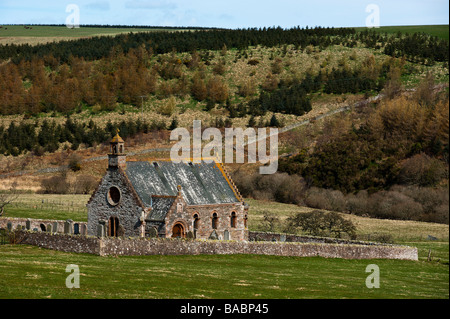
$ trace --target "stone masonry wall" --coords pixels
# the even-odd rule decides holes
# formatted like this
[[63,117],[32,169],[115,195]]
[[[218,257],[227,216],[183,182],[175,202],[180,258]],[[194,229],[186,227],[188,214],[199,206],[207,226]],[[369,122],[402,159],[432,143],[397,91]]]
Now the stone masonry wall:
[[288,234],[269,232],[249,231],[248,241],[260,241],[283,242],[289,242],[312,243],[337,244],[350,244],[373,245],[378,245],[381,243],[377,243],[361,241],[343,239],[335,238],[317,237],[313,236]]
[[[10,223],[13,230],[17,229],[18,227],[26,229],[28,220],[30,226],[30,230],[38,229],[36,230],[41,231],[41,226],[42,224],[47,232],[51,228],[52,233],[58,232],[63,234],[66,221],[60,220],[31,219],[29,218],[20,218],[2,217],[0,220],[0,228],[8,229],[8,223]],[[74,232],[74,225],[78,224],[79,228],[79,232],[82,233],[83,227],[87,227],[87,223],[83,222],[73,221],[71,224],[70,234]]]
[[102,256],[115,255],[115,256],[166,255],[233,254],[250,254],[305,257],[318,256],[329,258],[358,259],[395,259],[418,260],[417,248],[404,246],[387,245],[338,244],[304,243],[257,242],[171,239],[155,238],[150,239],[132,238],[101,238],[86,236],[59,234],[51,234],[42,232],[16,231],[16,243],[35,245],[46,248],[70,252],[81,252],[95,254]]
[[[121,226],[124,230],[126,236],[139,236],[140,232],[140,225],[139,220],[142,210],[132,195],[124,178],[120,173],[118,169],[109,169],[103,178],[101,183],[88,204],[88,235],[97,235],[97,227],[100,220],[105,221],[106,225],[105,231],[107,231],[110,217],[117,217]],[[120,202],[116,205],[111,205],[107,199],[108,190],[113,186],[117,187],[121,192]]]
[[44,232],[16,231],[14,233],[15,238],[14,239],[15,243],[20,244],[26,244],[65,252],[86,253],[100,255],[100,239],[93,237],[77,235],[70,235],[57,233],[53,234]]

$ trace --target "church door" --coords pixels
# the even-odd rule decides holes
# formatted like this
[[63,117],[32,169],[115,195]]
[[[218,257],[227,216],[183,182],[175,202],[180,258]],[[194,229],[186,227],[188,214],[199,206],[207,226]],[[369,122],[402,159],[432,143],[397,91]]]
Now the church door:
[[185,231],[183,225],[179,223],[178,223],[173,227],[172,234],[172,238],[185,238]]

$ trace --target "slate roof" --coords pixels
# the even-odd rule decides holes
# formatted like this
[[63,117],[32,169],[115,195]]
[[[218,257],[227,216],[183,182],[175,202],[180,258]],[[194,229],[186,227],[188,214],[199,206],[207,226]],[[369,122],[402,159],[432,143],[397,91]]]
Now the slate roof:
[[[240,202],[233,189],[223,172],[216,163],[207,163],[203,161],[200,163],[174,163],[171,161],[145,161],[143,162],[127,162],[126,174],[134,189],[144,204],[148,206],[152,206],[152,195],[176,196],[178,192],[177,186],[181,184],[181,191],[185,201],[189,205],[219,204]],[[163,205],[163,201],[159,198],[157,205]]]
[[148,217],[147,215],[147,220],[155,221],[159,221],[163,222],[165,218],[168,211],[172,205],[175,200],[176,197],[156,197],[152,196],[152,209],[149,215]]

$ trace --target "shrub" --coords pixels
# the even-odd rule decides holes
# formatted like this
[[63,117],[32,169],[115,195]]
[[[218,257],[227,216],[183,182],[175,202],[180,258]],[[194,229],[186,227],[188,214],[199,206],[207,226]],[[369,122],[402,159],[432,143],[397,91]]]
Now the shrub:
[[171,116],[175,111],[176,107],[176,101],[174,97],[172,96],[158,108],[158,112],[163,115],[167,116]]
[[221,103],[225,102],[228,98],[229,94],[228,89],[228,87],[224,82],[221,77],[217,76],[213,76],[208,82],[207,89],[208,87],[208,99],[215,103]]
[[41,186],[44,193],[49,194],[66,194],[69,192],[70,184],[67,180],[66,176],[64,175],[60,175],[62,176],[53,176],[42,180],[41,182]]
[[278,78],[271,73],[269,73],[266,77],[264,81],[261,86],[262,89],[269,92],[275,91],[278,87],[279,83],[280,82]]
[[337,213],[333,212],[326,213],[321,211],[314,211],[309,213],[298,213],[294,216],[288,219],[289,227],[300,227],[305,232],[314,236],[326,236],[338,238],[342,238],[342,234],[347,234],[352,239],[356,239],[356,228],[354,224]]
[[81,158],[80,156],[76,154],[72,154],[69,159],[69,163],[68,165],[70,170],[71,170],[74,172],[81,170]]
[[247,97],[251,96],[256,94],[256,87],[254,82],[250,79],[245,81],[244,81],[239,85],[238,89],[238,93],[240,96]]
[[305,202],[309,207],[328,210],[339,211],[344,211],[346,206],[346,201],[343,193],[338,190],[331,190],[313,187],[306,192],[305,197]]
[[439,160],[435,158],[432,158],[425,154],[421,153],[413,156],[405,161],[402,165],[399,176],[399,182],[406,184],[412,185],[429,186],[435,186],[445,177],[445,173],[446,169],[444,164]]
[[92,193],[95,189],[98,183],[98,181],[93,176],[87,175],[81,175],[76,178],[74,188],[74,193],[79,194],[88,194]]
[[263,211],[263,220],[265,231],[271,232],[275,231],[276,227],[280,224],[280,221],[278,217],[274,214],[268,211]]

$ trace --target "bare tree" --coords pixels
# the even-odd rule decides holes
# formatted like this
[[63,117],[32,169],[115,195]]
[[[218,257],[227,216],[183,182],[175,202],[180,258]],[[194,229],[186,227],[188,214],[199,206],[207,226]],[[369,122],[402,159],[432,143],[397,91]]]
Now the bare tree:
[[17,184],[18,183],[14,182],[11,187],[9,191],[10,192],[0,193],[0,216],[2,216],[4,212],[4,208],[8,205],[15,201],[19,196],[19,195],[17,191]]

